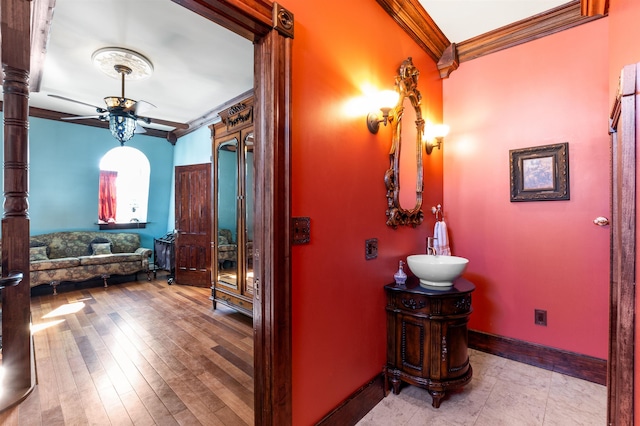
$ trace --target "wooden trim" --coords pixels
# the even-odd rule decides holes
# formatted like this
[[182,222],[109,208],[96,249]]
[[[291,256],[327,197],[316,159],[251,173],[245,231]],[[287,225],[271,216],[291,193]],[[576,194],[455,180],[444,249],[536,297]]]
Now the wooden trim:
[[[376,0],[384,9],[427,54],[437,62],[442,78],[445,78],[458,67],[458,61],[462,63],[492,53],[515,46],[604,17],[608,12],[608,0],[583,0],[583,4],[578,0],[574,1],[534,16],[455,44],[451,44],[417,0]],[[584,6],[589,9],[585,16],[582,12]],[[455,48],[456,52],[451,51],[451,45]]]
[[381,372],[369,382],[356,391],[345,400],[337,407],[316,424],[316,426],[331,426],[354,425],[360,420],[380,402],[385,397],[384,384],[384,377]]
[[292,423],[291,307],[290,220],[290,153],[291,77],[291,40],[275,30],[256,42],[255,79],[255,100],[256,132],[255,155],[256,167],[255,196],[254,270],[262,280],[255,280],[254,327],[255,331],[254,352],[255,423],[259,425],[272,426],[288,425]]
[[[3,120],[4,150],[4,212],[1,223],[2,260],[1,267],[5,275],[15,271],[24,273],[20,284],[2,289],[2,366],[3,370],[2,385],[3,393],[20,399],[32,391],[36,383],[35,373],[33,369],[34,355],[30,329],[31,317],[30,305],[29,248],[30,222],[28,215],[28,154],[29,150],[28,111],[30,57],[31,3],[23,0],[0,0],[0,62],[2,66],[3,103],[5,107]],[[4,399],[0,404],[12,404],[17,401]],[[0,405],[0,410],[8,407]]]
[[271,31],[273,21],[272,17],[273,3],[268,0],[171,0],[174,2],[181,5],[194,12],[230,30],[243,37],[253,41],[267,34]]
[[604,15],[608,14],[609,0],[581,0],[581,14],[584,16],[589,16]]
[[439,61],[446,49],[451,43],[433,20],[421,5],[418,0],[376,0],[382,7],[405,31],[435,62]]
[[515,339],[495,335],[469,329],[469,347],[484,352],[545,369],[603,385],[606,384],[607,361],[602,359]]
[[147,222],[132,222],[128,223],[98,223],[99,230],[112,230],[133,229],[142,229],[146,228]]
[[610,116],[612,122],[611,137],[612,196],[611,203],[612,210],[611,225],[611,266],[609,341],[608,398],[608,424],[634,424],[634,403],[635,381],[634,372],[636,296],[635,292],[636,268],[636,181],[637,174],[636,163],[636,144],[639,137],[637,126],[638,111],[636,106],[640,71],[637,64],[624,66],[621,74],[619,91]]
[[440,78],[448,78],[449,75],[459,67],[459,60],[458,56],[457,47],[455,43],[453,43],[447,47],[440,58],[437,64],[438,69],[440,73]]
[[238,34],[254,41],[255,145],[255,207],[254,260],[255,287],[254,302],[254,402],[255,424],[284,426],[292,424],[291,318],[290,205],[291,39],[274,29],[272,12],[275,4],[265,0],[172,0]]
[[199,117],[188,122],[188,127],[185,129],[177,129],[170,132],[175,138],[176,140],[204,126],[208,126],[219,121],[220,118],[218,114],[241,101],[253,96],[253,88],[220,105],[208,111]]
[[32,0],[33,6],[31,20],[31,27],[35,29],[31,33],[31,46],[30,65],[31,69],[30,76],[30,92],[39,92],[42,78],[45,59],[55,4],[55,0]]
[[556,33],[603,17],[602,15],[594,16],[582,16],[580,0],[574,1],[539,14],[462,42],[458,44],[458,55],[461,63],[470,60]]

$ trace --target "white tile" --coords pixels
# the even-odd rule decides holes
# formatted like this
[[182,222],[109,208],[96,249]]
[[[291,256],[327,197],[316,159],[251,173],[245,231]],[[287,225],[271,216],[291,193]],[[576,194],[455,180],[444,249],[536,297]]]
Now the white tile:
[[606,424],[606,409],[607,391],[605,386],[593,383],[557,373],[553,373],[544,424],[549,426],[554,425],[562,426],[567,425],[599,425]]
[[357,424],[364,426],[419,426],[424,425],[447,426],[544,426],[601,425],[606,423],[606,387],[478,351],[469,350],[470,360],[473,370],[473,380],[462,389],[449,392],[438,409],[432,407],[432,398],[426,390],[414,386],[402,385],[399,395],[390,394]]

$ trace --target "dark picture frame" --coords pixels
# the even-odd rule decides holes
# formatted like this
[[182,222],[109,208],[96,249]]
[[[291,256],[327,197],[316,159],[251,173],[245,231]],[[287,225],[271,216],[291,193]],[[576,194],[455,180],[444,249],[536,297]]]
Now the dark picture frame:
[[510,187],[511,191],[510,202],[529,201],[553,201],[570,199],[569,168],[569,155],[568,142],[564,143],[510,150]]

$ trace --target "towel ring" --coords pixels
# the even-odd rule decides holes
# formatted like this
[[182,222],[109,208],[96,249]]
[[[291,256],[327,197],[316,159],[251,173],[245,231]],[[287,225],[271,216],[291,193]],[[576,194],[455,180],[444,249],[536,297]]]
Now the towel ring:
[[438,204],[437,207],[432,207],[431,210],[432,212],[435,216],[436,221],[442,221],[443,219],[442,205]]

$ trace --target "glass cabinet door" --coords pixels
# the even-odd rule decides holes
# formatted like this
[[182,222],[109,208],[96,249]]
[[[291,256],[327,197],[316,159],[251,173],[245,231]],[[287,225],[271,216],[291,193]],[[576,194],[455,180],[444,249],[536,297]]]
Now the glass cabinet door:
[[218,282],[237,288],[238,284],[238,215],[239,208],[238,201],[238,151],[239,145],[238,140],[235,138],[218,145],[217,151],[217,214],[218,234],[217,238],[218,268]]
[[244,141],[244,154],[245,206],[244,212],[245,214],[245,255],[246,293],[252,296],[254,286],[253,255],[254,219],[254,134],[249,132]]

